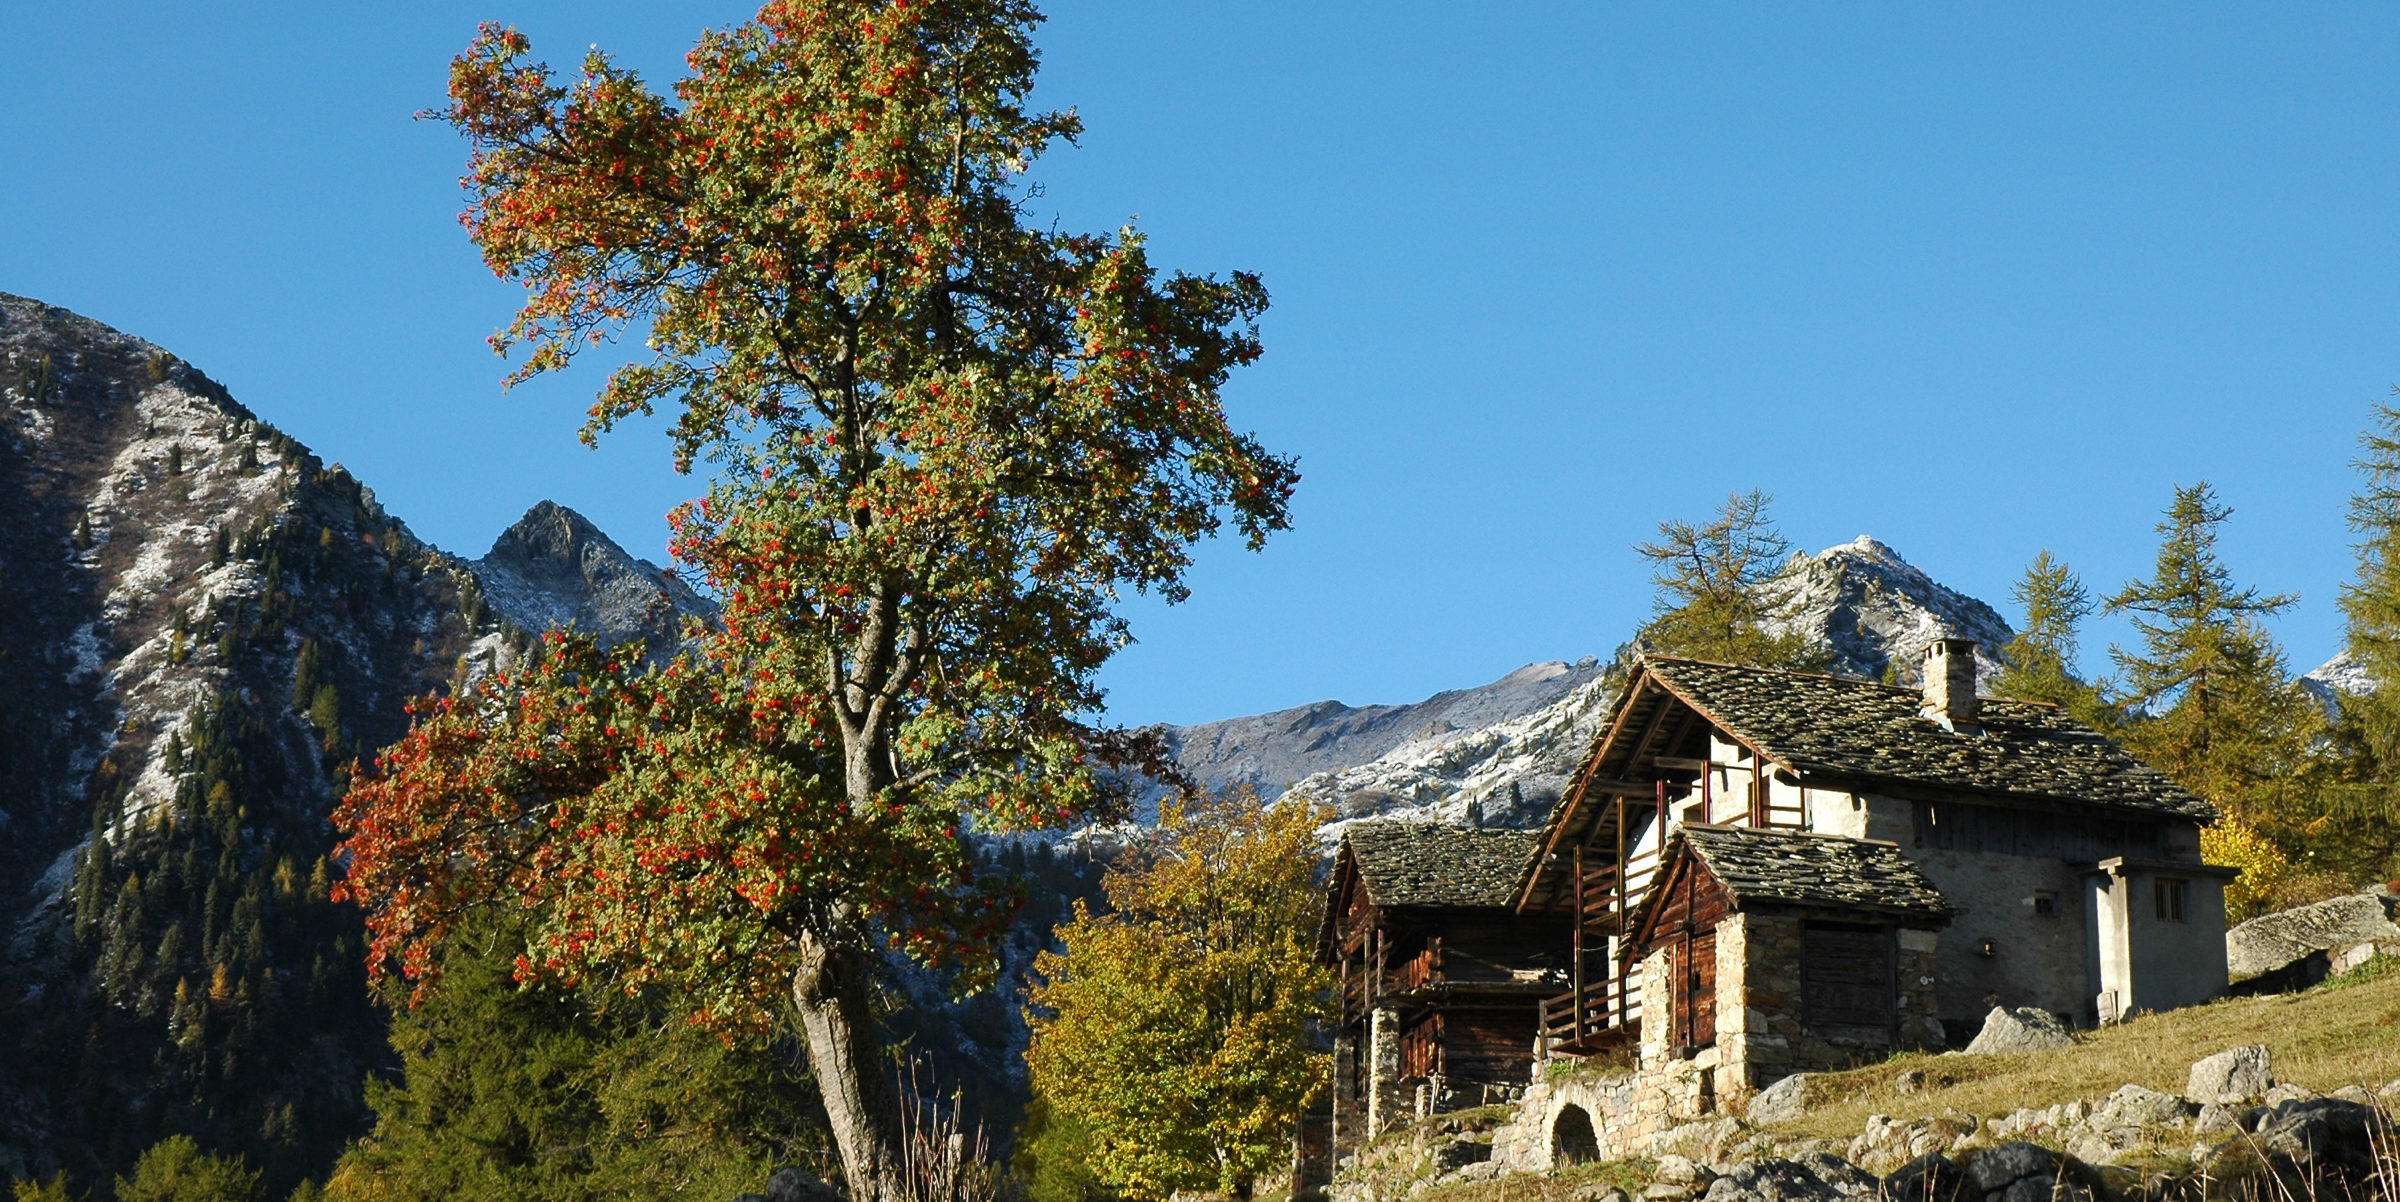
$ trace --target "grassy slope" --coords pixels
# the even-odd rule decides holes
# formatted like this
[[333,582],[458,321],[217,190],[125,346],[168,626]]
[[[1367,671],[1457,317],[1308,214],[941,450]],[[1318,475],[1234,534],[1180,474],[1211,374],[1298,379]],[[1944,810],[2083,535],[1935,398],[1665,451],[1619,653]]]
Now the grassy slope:
[[[1809,1091],[1814,1109],[1801,1120],[1780,1128],[1791,1134],[1848,1137],[1861,1131],[1869,1114],[1916,1116],[1956,1109],[1987,1118],[2078,1099],[2096,1100],[2128,1082],[2179,1094],[2185,1087],[2190,1062],[2233,1046],[2261,1042],[2269,1047],[2275,1079],[2326,1093],[2349,1084],[2375,1089],[2400,1077],[2400,958],[2386,957],[2304,993],[2233,999],[2156,1015],[2086,1034],[2074,1049],[2006,1056],[1904,1055],[1865,1068],[1814,1078]],[[1923,1069],[1932,1087],[1902,1094],[1895,1079],[1911,1069]]]

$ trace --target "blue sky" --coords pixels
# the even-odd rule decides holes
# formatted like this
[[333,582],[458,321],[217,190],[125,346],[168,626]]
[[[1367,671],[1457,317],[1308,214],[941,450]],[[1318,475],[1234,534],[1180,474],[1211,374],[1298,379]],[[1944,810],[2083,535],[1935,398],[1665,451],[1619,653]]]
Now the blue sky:
[[[1648,611],[1650,589],[1630,546],[1667,516],[1702,516],[1731,489],[1768,489],[1787,535],[1812,550],[1870,531],[1942,581],[2000,605],[2025,560],[2049,546],[2104,591],[2147,569],[2171,486],[2207,477],[2236,509],[2223,550],[2242,581],[2304,596],[2277,627],[2301,669],[2337,649],[2354,435],[2400,375],[2400,162],[2395,162],[2400,11],[2375,6],[1842,6],[1133,3],[1052,3],[1041,98],[1082,110],[1089,134],[1039,164],[1045,203],[1065,225],[1108,228],[1137,216],[1159,258],[1189,270],[1257,269],[1275,295],[1266,359],[1228,389],[1236,417],[1303,464],[1296,529],[1255,557],[1228,545],[1203,554],[1188,605],[1131,604],[1140,641],[1107,671],[1118,719],[1195,721],[1314,700],[1397,701],[1483,681],[1530,660],[1608,653]],[[700,27],[740,19],[739,4],[43,5],[0,2],[0,290],[38,296],[164,344],[222,380],[250,407],[360,475],[423,536],[470,556],[544,496],[584,511],[638,553],[662,559],[664,511],[698,486],[671,473],[656,430],[628,431],[595,453],[571,438],[597,370],[502,392],[484,338],[513,307],[455,226],[463,146],[411,112],[439,102],[447,60],[485,17],[517,23],[558,63],[597,43],[663,80]],[[2121,626],[2087,632],[2092,668]]]

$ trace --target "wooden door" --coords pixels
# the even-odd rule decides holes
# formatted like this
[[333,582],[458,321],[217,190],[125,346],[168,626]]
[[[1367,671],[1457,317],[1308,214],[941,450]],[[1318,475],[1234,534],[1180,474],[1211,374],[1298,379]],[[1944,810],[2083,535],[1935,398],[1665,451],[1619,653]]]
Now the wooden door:
[[1673,1028],[1676,1044],[1695,1048],[1713,1045],[1716,1034],[1716,980],[1715,933],[1712,929],[1692,933],[1679,940],[1672,958],[1674,1011]]

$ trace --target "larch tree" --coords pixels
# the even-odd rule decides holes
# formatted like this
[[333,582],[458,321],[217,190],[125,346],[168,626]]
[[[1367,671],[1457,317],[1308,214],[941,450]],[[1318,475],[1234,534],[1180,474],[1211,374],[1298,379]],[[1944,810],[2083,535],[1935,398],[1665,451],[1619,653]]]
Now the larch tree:
[[2349,880],[2386,878],[2400,862],[2400,406],[2388,402],[2376,406],[2369,428],[2360,435],[2361,453],[2355,463],[2362,480],[2349,505],[2348,521],[2357,538],[2355,577],[2341,589],[2340,606],[2346,620],[2346,651],[2368,686],[2364,693],[2336,695],[2337,717],[2332,732],[2340,776],[2324,790],[2311,823],[2314,845],[2335,861],[2334,868]]
[[852,1197],[886,1202],[906,1195],[899,1106],[868,1001],[881,958],[893,948],[982,982],[1008,899],[972,874],[970,830],[1072,823],[1120,802],[1119,768],[1170,771],[1157,741],[1100,726],[1096,670],[1129,636],[1113,605],[1130,588],[1182,599],[1191,546],[1229,523],[1254,548],[1285,524],[1295,468],[1229,425],[1218,392],[1231,371],[1257,357],[1258,279],[1161,273],[1132,229],[1101,235],[1053,231],[1026,212],[1028,163],[1079,128],[1073,114],[1032,111],[1035,9],[1017,0],[819,0],[769,3],[748,24],[702,35],[670,97],[594,50],[571,77],[555,77],[515,31],[488,26],[453,66],[447,117],[472,143],[465,225],[495,272],[528,288],[526,304],[494,345],[528,352],[512,380],[559,368],[618,333],[641,337],[650,353],[609,376],[583,435],[667,408],[678,467],[713,464],[709,495],[675,514],[674,554],[706,574],[723,601],[722,624],[698,655],[656,674],[576,638],[556,638],[530,668],[425,709],[417,726],[344,801],[349,896],[366,906],[376,953],[421,974],[465,910],[499,902],[522,908],[530,928],[519,977],[636,991],[668,984],[711,1022],[763,1024],[783,1005],[796,1012]]
[[2088,724],[2112,728],[2116,723],[2102,701],[2099,687],[2084,680],[2075,669],[2080,654],[2080,623],[2094,612],[2094,604],[2081,578],[2047,549],[2039,552],[2012,589],[2012,598],[2024,609],[2025,621],[2017,634],[1999,653],[2005,665],[1991,683],[1997,695],[2054,703]]
[[2140,641],[2135,648],[2112,647],[2120,687],[2112,700],[2129,715],[2122,737],[2130,750],[2224,812],[2226,835],[2247,839],[2246,827],[2276,837],[2302,791],[2310,744],[2321,726],[2314,705],[2291,682],[2284,655],[2260,622],[2292,604],[2296,597],[2237,586],[2215,549],[2219,530],[2230,514],[2206,481],[2178,489],[2158,529],[2162,539],[2152,577],[2128,583],[2105,600],[2109,612],[2127,614]]
[[1636,634],[1645,650],[1720,662],[1819,671],[1826,665],[1825,653],[1799,631],[1770,632],[1764,588],[1783,572],[1793,547],[1780,533],[1768,512],[1773,498],[1759,490],[1729,495],[1712,520],[1698,525],[1676,518],[1660,522],[1658,541],[1636,544],[1635,551],[1652,566],[1656,594],[1653,618]]
[[1111,912],[1096,914],[1079,902],[1074,920],[1056,929],[1063,950],[1039,956],[1028,1018],[1033,1034],[1026,1058],[1035,1097],[1052,1121],[1078,1132],[1091,1175],[1126,1198],[1162,1198],[1181,1190],[1215,1190],[1247,1198],[1260,1175],[1289,1164],[1291,1127],[1329,1072],[1328,1056],[1314,1046],[1318,1028],[1331,1019],[1331,975],[1315,958],[1314,936],[1322,906],[1317,812],[1297,801],[1266,807],[1243,795],[1165,810],[1154,841],[1104,880]]

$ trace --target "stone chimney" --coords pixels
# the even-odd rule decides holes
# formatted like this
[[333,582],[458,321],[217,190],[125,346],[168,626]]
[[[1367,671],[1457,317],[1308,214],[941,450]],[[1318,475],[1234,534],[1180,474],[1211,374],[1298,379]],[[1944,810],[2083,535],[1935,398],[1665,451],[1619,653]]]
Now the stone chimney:
[[1974,640],[1958,638],[1937,638],[1927,646],[1922,672],[1923,714],[1948,728],[1973,727],[1979,715],[1977,692],[1977,644]]

